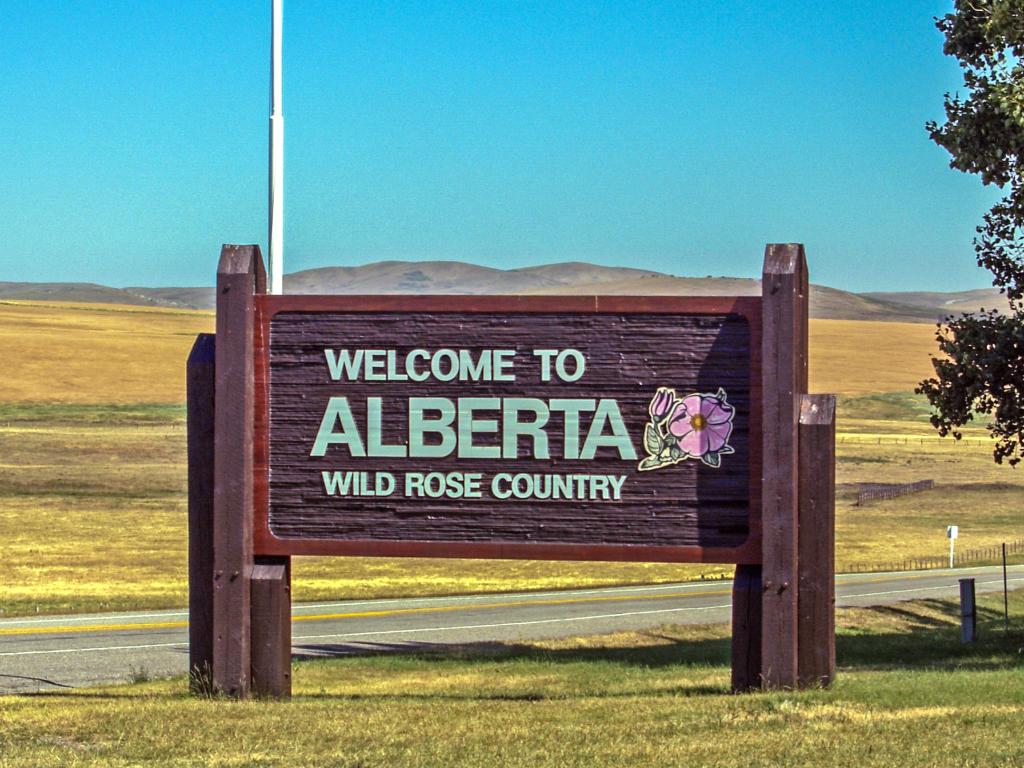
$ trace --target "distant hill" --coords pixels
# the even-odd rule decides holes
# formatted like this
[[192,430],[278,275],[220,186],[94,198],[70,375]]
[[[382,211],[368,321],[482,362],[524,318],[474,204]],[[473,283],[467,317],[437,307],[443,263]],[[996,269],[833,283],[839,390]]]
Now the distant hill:
[[633,278],[660,275],[656,272],[627,268],[605,267],[577,262],[562,263],[525,268],[505,270],[454,261],[412,262],[398,261],[384,261],[356,267],[332,267],[301,271],[285,276],[285,290],[292,293],[363,294],[392,293],[439,294],[533,293],[539,290],[581,284],[599,284]]
[[160,298],[149,298],[133,293],[131,289],[121,289],[90,283],[50,283],[0,282],[0,300],[20,300],[145,305],[161,306],[165,304]]
[[[656,274],[645,277],[591,284],[564,286],[537,290],[530,293],[549,294],[565,293],[579,295],[599,293],[623,295],[760,295],[760,280],[726,277],[682,278]],[[897,322],[932,322],[935,314],[927,309],[898,304],[814,284],[811,288],[810,313],[812,317],[825,319],[870,320]]]
[[[760,292],[759,280],[727,277],[677,277],[648,270],[570,262],[507,270],[454,261],[383,261],[352,267],[329,267],[300,271],[285,276],[285,292],[297,294],[522,294],[755,295]],[[979,306],[999,306],[994,289],[949,293],[880,293],[856,294],[824,286],[811,286],[811,315],[817,318],[911,322],[931,322],[952,312],[975,311]],[[139,287],[117,288],[85,283],[0,283],[0,299],[129,304],[201,309],[214,307],[213,287]]]
[[940,319],[952,314],[977,312],[981,310],[997,309],[1002,312],[1009,312],[1009,300],[995,287],[949,293],[935,292],[875,292],[862,295],[884,301],[888,301],[932,310],[936,319]]
[[151,301],[161,306],[196,309],[212,309],[215,301],[215,291],[212,287],[158,288],[130,287],[123,290],[138,298],[143,302]]

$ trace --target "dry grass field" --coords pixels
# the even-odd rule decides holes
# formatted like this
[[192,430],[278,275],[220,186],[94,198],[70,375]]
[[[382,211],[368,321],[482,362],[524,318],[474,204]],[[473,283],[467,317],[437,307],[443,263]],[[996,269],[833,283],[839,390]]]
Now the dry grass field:
[[[95,404],[182,403],[184,399],[184,364],[196,333],[213,331],[213,313],[190,310],[157,309],[118,305],[49,304],[34,302],[0,302],[0,354],[5,369],[0,381],[0,403],[68,403]],[[929,354],[933,349],[934,326],[926,324],[836,320],[811,320],[811,390],[817,392],[832,392],[844,395],[911,391],[920,379],[931,373]]]
[[213,331],[213,313],[188,310],[157,309],[123,305],[48,304],[33,302],[0,302],[0,357],[5,371],[0,379],[0,403],[86,403],[90,404],[183,403],[185,395],[184,364],[196,334]]
[[824,392],[850,396],[896,392],[911,392],[919,381],[933,373],[929,357],[936,349],[934,338],[935,326],[930,324],[818,319],[810,322],[810,388],[812,392]]
[[[182,401],[184,361],[195,334],[213,326],[209,313],[95,305],[76,306],[0,302],[0,356],[6,367],[0,382],[0,524],[5,540],[0,610],[5,614],[174,606],[185,602],[185,437]],[[932,326],[825,320],[812,322],[812,388],[842,393],[838,475],[838,558],[841,565],[865,565],[943,554],[945,524],[961,525],[961,547],[972,548],[1024,537],[1019,508],[1024,473],[992,465],[987,444],[978,437],[960,444],[937,439],[926,424],[927,407],[906,392],[926,373]],[[665,581],[727,574],[728,567],[585,563],[311,558],[296,562],[296,599],[455,593]],[[852,504],[857,483],[905,482],[935,478],[936,491],[858,507]]]
[[[1024,639],[1018,617],[1008,634],[1002,630],[1002,595],[982,595],[979,601],[979,642],[968,647],[958,642],[958,607],[953,601],[925,600],[871,609],[840,609],[837,618],[837,683],[827,690],[729,695],[729,632],[727,626],[665,626],[648,631],[516,644],[498,644],[298,662],[293,666],[294,698],[290,702],[256,701],[233,703],[189,697],[184,679],[0,698],[0,768],[60,765],[95,766],[430,766],[713,766],[791,765],[930,768],[949,766],[1020,766],[1024,761],[1019,721],[1024,713],[1024,672],[1018,651]],[[1024,612],[1024,592],[1011,593],[1011,616]]]

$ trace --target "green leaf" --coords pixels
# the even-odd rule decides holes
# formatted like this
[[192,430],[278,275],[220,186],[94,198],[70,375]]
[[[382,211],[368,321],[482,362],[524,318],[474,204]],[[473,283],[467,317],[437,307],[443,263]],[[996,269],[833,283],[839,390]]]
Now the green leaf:
[[721,464],[720,453],[708,453],[701,457],[701,459],[705,464],[713,468],[718,468]]
[[662,465],[662,461],[658,458],[654,456],[650,456],[643,459],[638,466],[638,471],[646,471],[655,469]]
[[659,454],[662,448],[661,439],[656,428],[652,423],[647,423],[644,434],[644,444],[647,452],[655,456]]

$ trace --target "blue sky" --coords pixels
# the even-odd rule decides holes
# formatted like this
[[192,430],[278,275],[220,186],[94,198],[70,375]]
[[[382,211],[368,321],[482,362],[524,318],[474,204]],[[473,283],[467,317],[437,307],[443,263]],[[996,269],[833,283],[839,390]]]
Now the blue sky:
[[[960,87],[959,69],[942,51],[931,17],[947,12],[950,1],[799,2],[678,0],[674,2],[404,2],[285,0],[286,271],[387,259],[457,259],[507,268],[569,259],[641,267],[685,275],[757,275],[766,241],[805,241],[814,281],[852,290],[957,290],[988,285],[987,274],[973,265],[973,229],[998,192],[948,168],[946,154],[927,139],[924,122],[942,117],[942,94]],[[210,283],[221,242],[265,242],[269,32],[269,1],[159,2],[4,0],[0,124],[1,280],[86,280],[118,285],[194,285]]]

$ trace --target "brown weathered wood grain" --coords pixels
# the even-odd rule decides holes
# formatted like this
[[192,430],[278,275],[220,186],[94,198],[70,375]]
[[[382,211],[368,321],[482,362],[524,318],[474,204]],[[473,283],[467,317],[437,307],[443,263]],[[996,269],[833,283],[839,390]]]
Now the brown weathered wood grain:
[[835,567],[835,397],[831,395],[805,395],[801,402],[799,437],[800,470],[799,517],[799,621],[798,640],[799,650],[798,671],[800,687],[828,686],[835,676],[835,600],[834,589]]
[[762,291],[763,462],[762,488],[763,592],[762,678],[765,686],[773,688],[796,688],[798,681],[797,645],[798,641],[798,429],[800,397],[807,391],[808,274],[803,246],[798,244],[771,244],[766,247]]
[[214,491],[214,515],[213,684],[217,691],[233,697],[245,697],[250,690],[250,582],[252,569],[254,364],[253,339],[255,324],[254,298],[263,259],[257,246],[225,245],[222,250],[217,277],[215,434]]
[[288,698],[291,694],[291,615],[290,566],[289,557],[277,558],[260,558],[253,568],[251,585],[252,605],[252,640],[251,661],[253,694],[263,697]]
[[[758,299],[667,297],[570,297],[376,297],[265,296],[258,300],[267,352],[269,436],[265,441],[257,412],[257,457],[267,442],[265,488],[257,488],[270,536],[264,536],[257,514],[257,546],[261,553],[442,554],[428,544],[451,544],[447,556],[564,558],[575,545],[577,558],[643,560],[657,546],[677,548],[651,559],[756,561],[760,553],[728,553],[751,542],[751,497],[757,498],[760,479],[759,400],[760,315]],[[636,462],[605,455],[595,462],[561,459],[561,424],[553,417],[549,434],[552,459],[352,459],[339,449],[322,458],[308,453],[330,395],[344,394],[352,404],[356,421],[363,424],[367,395],[383,396],[396,407],[384,411],[385,443],[401,443],[408,429],[403,405],[409,396],[616,397],[640,457],[648,403],[658,386],[674,386],[681,395],[725,389],[738,412],[731,442],[737,451],[714,470],[691,460],[664,470],[636,473]],[[406,471],[476,471],[490,478],[495,472],[626,474],[623,504],[593,501],[459,501],[386,497],[328,497],[322,489],[321,470],[389,471],[400,477]],[[401,355],[416,348],[517,349],[516,383],[332,382],[324,358],[324,347],[395,349]],[[587,374],[577,382],[539,383],[533,348],[580,348],[589,358]]]
[[738,694],[761,686],[762,601],[761,588],[761,565],[738,565],[735,572],[732,597],[732,633],[731,648],[732,690]]
[[194,690],[207,692],[212,684],[213,634],[213,537],[215,338],[213,334],[199,334],[188,357],[186,379],[187,399],[188,516],[189,622],[189,659],[190,681]]

